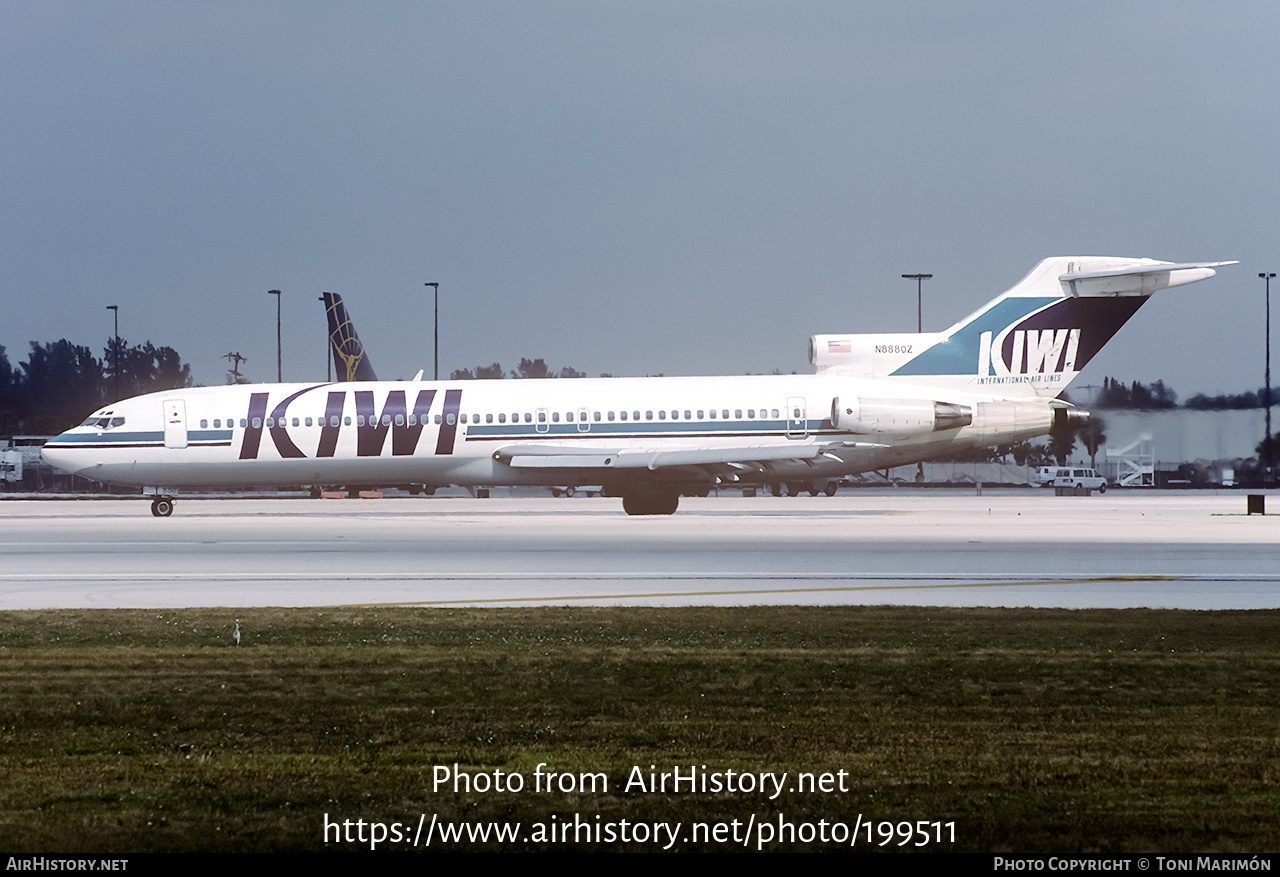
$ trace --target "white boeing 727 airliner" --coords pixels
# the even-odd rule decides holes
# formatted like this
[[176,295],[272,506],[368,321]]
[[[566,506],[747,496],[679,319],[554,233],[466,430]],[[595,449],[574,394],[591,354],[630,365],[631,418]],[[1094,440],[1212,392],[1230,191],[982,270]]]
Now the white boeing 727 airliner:
[[140,486],[153,497],[152,514],[168,517],[178,488],[251,485],[410,484],[470,486],[600,484],[631,514],[672,514],[682,492],[699,492],[717,484],[745,485],[831,478],[921,461],[965,449],[1017,441],[1083,425],[1089,416],[1056,397],[1154,291],[1208,278],[1228,262],[1176,263],[1113,257],[1060,257],[1045,260],[1012,289],[942,333],[817,336],[809,340],[814,375],[439,382],[364,382],[229,386],[166,391],[116,402],[45,444],[44,455],[51,464],[100,482]]

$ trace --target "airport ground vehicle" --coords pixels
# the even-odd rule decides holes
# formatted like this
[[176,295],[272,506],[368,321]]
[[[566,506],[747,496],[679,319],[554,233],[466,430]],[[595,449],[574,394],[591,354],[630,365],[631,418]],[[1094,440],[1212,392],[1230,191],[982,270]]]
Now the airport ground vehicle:
[[1046,486],[1074,488],[1096,489],[1101,493],[1105,493],[1107,486],[1107,480],[1092,468],[1072,467],[1052,467],[1051,472],[1051,478],[1046,482]]

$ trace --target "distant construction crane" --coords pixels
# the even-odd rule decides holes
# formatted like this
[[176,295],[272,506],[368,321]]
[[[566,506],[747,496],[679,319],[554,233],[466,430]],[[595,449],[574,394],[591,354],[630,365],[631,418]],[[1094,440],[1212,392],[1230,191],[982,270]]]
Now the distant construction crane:
[[222,358],[226,359],[233,363],[227,374],[227,385],[248,383],[247,378],[240,373],[239,368],[240,364],[248,359],[237,352],[225,354]]

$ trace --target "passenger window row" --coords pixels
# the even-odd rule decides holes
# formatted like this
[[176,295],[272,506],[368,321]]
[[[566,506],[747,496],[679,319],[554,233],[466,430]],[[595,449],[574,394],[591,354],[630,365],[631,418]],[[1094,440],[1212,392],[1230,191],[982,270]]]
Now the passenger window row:
[[[656,410],[656,420],[730,420],[730,409],[686,409],[682,410]],[[357,415],[354,419],[356,427],[375,426],[417,426],[419,419],[415,414],[383,414],[380,418]],[[591,412],[591,419],[598,422],[654,421],[655,410],[641,410],[597,411]],[[480,414],[462,414],[457,418],[451,413],[443,416],[437,413],[433,419],[435,424],[481,424]],[[280,418],[279,426],[325,426],[325,418]],[[745,409],[745,419],[777,419],[780,415],[779,409]],[[507,413],[483,414],[483,424],[505,424],[509,421]],[[328,427],[352,426],[353,417],[333,415],[328,418]],[[588,413],[584,408],[577,412],[569,411],[564,414],[564,422],[586,422]],[[510,414],[511,424],[535,422],[535,414],[529,412]],[[108,418],[91,418],[83,425],[104,428],[108,426]],[[536,414],[536,423],[548,422],[548,412],[540,409]],[[277,424],[275,417],[265,417],[265,428],[275,428]],[[744,409],[732,409],[733,419],[744,419]],[[550,422],[561,422],[561,413],[550,411]],[[110,420],[110,427],[123,425],[125,419],[118,417]],[[263,419],[254,417],[253,428],[258,429],[264,426]],[[223,419],[213,419],[211,428],[222,429]],[[235,428],[235,418],[226,418],[226,428]],[[209,429],[209,419],[200,419],[200,429]],[[239,428],[247,428],[247,418],[239,418]],[[421,424],[426,426],[427,420],[424,416]]]

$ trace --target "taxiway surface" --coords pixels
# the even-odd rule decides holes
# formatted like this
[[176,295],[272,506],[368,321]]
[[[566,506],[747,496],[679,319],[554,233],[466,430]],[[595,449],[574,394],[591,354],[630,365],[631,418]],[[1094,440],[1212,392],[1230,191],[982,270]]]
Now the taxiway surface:
[[516,499],[416,498],[370,500],[182,499],[170,519],[154,519],[144,498],[0,502],[0,608],[395,605],[478,606],[559,604],[636,605],[848,604],[1243,609],[1280,607],[1280,515],[1245,517],[1245,495],[1139,492],[1088,497],[1055,497],[1043,491],[904,491],[851,492],[837,497],[685,499],[674,517],[627,517],[616,499]]

